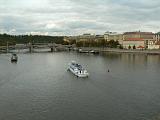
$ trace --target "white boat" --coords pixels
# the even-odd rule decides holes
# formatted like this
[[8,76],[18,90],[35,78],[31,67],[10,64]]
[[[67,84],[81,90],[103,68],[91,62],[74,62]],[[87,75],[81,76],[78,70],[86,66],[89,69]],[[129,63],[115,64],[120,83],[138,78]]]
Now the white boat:
[[86,71],[88,70],[86,70],[79,64],[74,61],[73,60],[70,64],[69,62],[69,66],[68,70],[69,70],[78,77],[88,77],[89,75],[90,74]]
[[18,60],[18,56],[16,54],[12,54],[11,61],[12,62],[17,62]]

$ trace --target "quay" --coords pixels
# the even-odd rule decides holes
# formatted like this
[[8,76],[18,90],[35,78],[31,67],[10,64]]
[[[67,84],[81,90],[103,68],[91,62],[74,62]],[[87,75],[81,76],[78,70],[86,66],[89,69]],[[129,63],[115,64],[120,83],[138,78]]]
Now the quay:
[[147,54],[156,55],[160,55],[160,50],[150,50],[138,49],[134,50],[130,49],[132,50],[126,49],[117,49],[113,48],[99,47],[81,47],[76,49],[81,49],[83,51],[91,51],[91,50],[100,52],[101,53],[105,52],[112,53],[124,53],[139,54]]
[[[134,49],[118,49],[114,48],[100,47],[76,47],[73,45],[64,45],[52,43],[53,44],[49,43],[43,43],[29,44],[31,43],[27,44],[16,45],[8,46],[0,46],[0,53],[9,53],[13,50],[22,50],[26,49],[27,51],[27,52],[31,53],[35,51],[33,50],[39,51],[37,50],[46,49],[51,49],[48,51],[52,52],[61,51],[74,51],[76,50],[80,52],[81,53],[93,53],[90,51],[94,51],[94,53],[106,53],[104,52],[113,53],[122,53],[139,54],[145,54],[156,55],[160,55],[160,50],[152,50],[138,49],[132,50]],[[80,49],[81,51],[81,52],[79,51]]]

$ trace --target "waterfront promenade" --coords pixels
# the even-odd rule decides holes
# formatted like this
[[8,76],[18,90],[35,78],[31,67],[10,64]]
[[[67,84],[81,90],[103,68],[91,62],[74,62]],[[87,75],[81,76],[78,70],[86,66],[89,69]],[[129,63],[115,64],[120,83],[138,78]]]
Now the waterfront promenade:
[[137,50],[139,49],[134,50],[132,49],[133,50],[123,49],[118,49],[112,48],[98,47],[82,47],[77,49],[81,49],[85,51],[94,50],[95,51],[104,52],[119,53],[125,53],[140,54],[154,54],[152,55],[156,54],[154,55],[160,55],[160,50],[141,50],[143,49],[139,50],[141,49]]

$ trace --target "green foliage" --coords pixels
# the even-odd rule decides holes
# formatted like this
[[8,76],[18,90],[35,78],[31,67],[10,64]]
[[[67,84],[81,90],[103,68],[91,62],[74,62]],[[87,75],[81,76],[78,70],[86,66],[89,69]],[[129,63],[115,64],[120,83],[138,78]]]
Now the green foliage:
[[116,48],[120,47],[120,45],[118,41],[116,41],[112,40],[107,42],[103,39],[98,41],[92,41],[94,40],[90,41],[78,41],[76,44],[77,47],[107,47],[105,46],[112,48]]
[[35,43],[54,43],[61,44],[65,41],[63,41],[63,36],[50,36],[34,35],[20,35],[16,36],[14,35],[0,34],[0,46],[5,46],[7,43],[8,41],[9,45],[21,44],[25,44],[30,42],[34,44]]
[[83,45],[83,43],[84,42],[80,41],[76,43],[77,48],[78,47],[82,47]]
[[5,34],[1,35],[0,33],[0,46],[6,46],[7,42],[10,46],[11,45],[15,44],[16,41],[15,36],[13,36]]
[[136,49],[136,46],[134,44],[133,49]]
[[69,44],[71,45],[76,44],[76,40],[70,40]]
[[119,45],[119,49],[123,49],[123,46],[121,45]]
[[61,44],[65,45],[69,45],[69,42],[65,41]]
[[131,46],[129,45],[128,49],[131,49]]
[[111,48],[116,48],[120,45],[118,41],[110,40],[112,41],[109,41],[106,43],[108,47],[109,46]]

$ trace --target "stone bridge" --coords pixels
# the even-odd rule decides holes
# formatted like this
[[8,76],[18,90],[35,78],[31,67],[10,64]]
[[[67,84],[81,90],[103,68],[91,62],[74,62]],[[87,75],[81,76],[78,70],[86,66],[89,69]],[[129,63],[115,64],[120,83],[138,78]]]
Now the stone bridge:
[[29,43],[27,44],[20,44],[12,45],[0,46],[0,52],[7,52],[7,53],[11,51],[9,50],[19,50],[28,49],[29,52],[33,52],[36,48],[37,50],[40,49],[50,49],[51,52],[58,51],[64,51],[73,49],[73,45],[64,45],[53,43],[37,43],[31,44],[33,43]]

